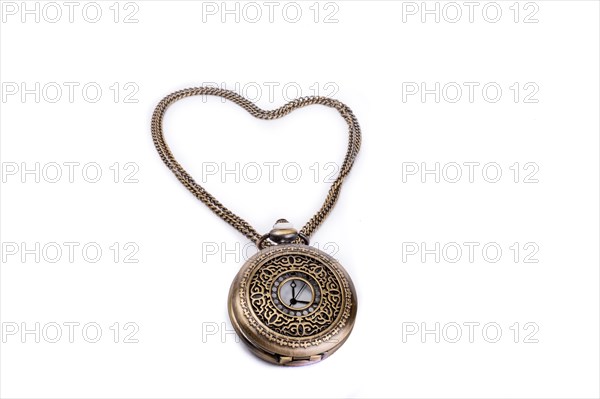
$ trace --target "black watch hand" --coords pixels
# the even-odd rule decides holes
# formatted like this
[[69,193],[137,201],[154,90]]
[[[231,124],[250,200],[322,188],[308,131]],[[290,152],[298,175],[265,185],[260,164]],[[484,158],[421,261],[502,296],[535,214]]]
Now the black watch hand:
[[296,300],[295,302],[298,303],[309,304],[309,302],[307,301]]
[[292,291],[292,299],[294,299],[296,295],[295,294],[295,289],[296,285],[295,280],[292,280],[291,284],[290,284]]
[[296,299],[302,292],[307,285],[305,282],[303,286],[300,290],[296,296],[294,296],[294,299]]

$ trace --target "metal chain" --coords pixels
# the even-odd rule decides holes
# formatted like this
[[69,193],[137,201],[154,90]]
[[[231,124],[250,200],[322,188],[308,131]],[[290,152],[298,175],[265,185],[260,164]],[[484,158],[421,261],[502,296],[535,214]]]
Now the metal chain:
[[345,120],[349,128],[349,136],[347,152],[337,179],[333,182],[323,205],[299,232],[310,238],[332,209],[338,198],[343,181],[350,171],[361,145],[361,136],[359,124],[351,109],[340,101],[326,97],[316,96],[299,98],[273,110],[264,110],[235,92],[223,89],[210,87],[198,87],[177,91],[163,98],[154,110],[151,123],[151,130],[154,143],[161,158],[166,165],[185,187],[216,214],[256,244],[262,236],[246,221],[229,210],[194,180],[175,159],[164,139],[162,125],[164,115],[168,107],[175,102],[187,97],[201,95],[209,95],[222,97],[241,106],[257,119],[271,120],[280,118],[299,108],[314,104],[319,104],[334,108],[338,111]]

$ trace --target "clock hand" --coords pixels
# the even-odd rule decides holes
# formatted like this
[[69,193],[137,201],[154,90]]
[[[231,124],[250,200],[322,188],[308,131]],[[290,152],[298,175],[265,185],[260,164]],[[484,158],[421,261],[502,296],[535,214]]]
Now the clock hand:
[[296,300],[295,302],[298,303],[309,304],[309,302],[307,301]]
[[294,299],[296,295],[295,294],[295,289],[296,285],[295,280],[292,280],[292,281],[290,285],[292,289],[292,299]]
[[304,289],[304,287],[305,289],[307,285],[305,282],[303,286],[300,290],[296,296],[294,296],[294,299],[301,294]]

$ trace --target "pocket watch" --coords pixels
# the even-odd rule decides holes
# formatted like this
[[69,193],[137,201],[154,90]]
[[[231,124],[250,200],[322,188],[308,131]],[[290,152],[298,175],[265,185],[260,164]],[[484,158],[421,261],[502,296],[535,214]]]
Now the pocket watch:
[[[154,143],[162,160],[188,190],[220,217],[255,243],[259,251],[244,264],[232,282],[228,299],[228,311],[233,327],[242,340],[259,358],[278,365],[296,366],[316,363],[330,356],[347,340],[353,328],[357,312],[357,296],[351,278],[338,261],[328,254],[309,245],[310,236],[320,225],[336,203],[344,180],[350,171],[360,148],[361,136],[359,124],[349,107],[337,100],[322,96],[302,97],[273,110],[264,110],[233,91],[210,87],[198,87],[178,91],[166,96],[157,106],[152,117],[151,130]],[[209,95],[222,97],[242,107],[255,117],[268,120],[280,118],[301,107],[318,104],[336,109],[348,124],[349,139],[346,156],[336,179],[332,184],[323,205],[299,232],[285,219],[277,220],[271,231],[261,235],[247,222],[228,209],[196,182],[175,159],[164,138],[162,123],[164,115],[169,105],[181,99],[197,95]]]

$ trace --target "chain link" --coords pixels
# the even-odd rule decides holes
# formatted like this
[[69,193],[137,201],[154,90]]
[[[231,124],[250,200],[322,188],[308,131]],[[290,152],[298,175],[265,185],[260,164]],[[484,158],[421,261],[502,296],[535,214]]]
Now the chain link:
[[152,117],[151,128],[153,141],[162,160],[184,186],[201,201],[209,207],[212,211],[256,244],[262,236],[246,221],[229,210],[195,181],[176,160],[164,139],[162,124],[164,115],[168,107],[175,102],[187,97],[201,95],[219,96],[238,104],[256,118],[267,120],[271,120],[280,118],[299,108],[314,104],[319,104],[334,108],[339,112],[349,126],[349,136],[347,152],[338,176],[331,186],[323,205],[299,232],[309,238],[327,216],[337,201],[343,181],[350,171],[361,146],[361,136],[359,123],[349,107],[337,100],[321,96],[301,97],[273,110],[263,110],[247,99],[232,91],[211,87],[198,87],[177,91],[163,98],[156,107]]

